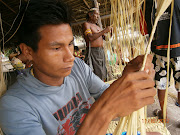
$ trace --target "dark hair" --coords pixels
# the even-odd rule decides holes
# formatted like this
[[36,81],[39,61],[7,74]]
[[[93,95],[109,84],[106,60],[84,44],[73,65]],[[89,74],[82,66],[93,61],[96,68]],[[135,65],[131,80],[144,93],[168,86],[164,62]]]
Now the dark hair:
[[25,12],[26,5],[25,3],[23,6],[23,8],[21,8],[22,15],[25,11],[24,17],[21,25],[18,31],[18,35],[19,43],[24,43],[29,46],[35,51],[37,51],[38,47],[38,42],[40,41],[41,37],[41,36],[39,32],[40,27],[44,26],[45,25],[49,25],[51,24],[56,25],[65,23],[70,24],[71,22],[71,14],[69,9],[67,5],[63,3],[59,0],[30,0],[30,2],[26,11]]
[[74,46],[74,50],[79,51],[79,47],[78,46]]

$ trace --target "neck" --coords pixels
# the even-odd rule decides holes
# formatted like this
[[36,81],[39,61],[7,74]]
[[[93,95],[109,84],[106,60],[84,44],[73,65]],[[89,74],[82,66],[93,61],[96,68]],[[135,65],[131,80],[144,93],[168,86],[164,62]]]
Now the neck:
[[96,22],[92,20],[88,20],[89,23],[96,24]]
[[53,86],[58,86],[62,85],[64,81],[64,77],[58,78],[53,77],[49,75],[47,75],[38,70],[39,69],[34,68],[31,70],[31,74],[40,81],[48,85]]

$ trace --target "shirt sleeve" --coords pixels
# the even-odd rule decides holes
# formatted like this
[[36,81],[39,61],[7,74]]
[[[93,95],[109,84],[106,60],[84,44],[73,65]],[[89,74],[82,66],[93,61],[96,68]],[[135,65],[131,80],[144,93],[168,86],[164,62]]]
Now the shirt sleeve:
[[101,95],[110,85],[103,82],[98,76],[93,73],[90,67],[86,64],[85,65],[85,70],[86,68],[85,73],[86,71],[85,75],[87,82],[88,88],[91,95],[92,96],[96,99],[98,99]]
[[[39,118],[33,113],[31,112],[33,111],[32,108],[28,107],[30,106],[24,102],[22,102],[22,100],[15,97],[10,96],[6,96],[3,98],[1,98],[0,103],[0,127],[1,127],[4,134],[11,135],[46,135],[44,129],[43,131],[42,125],[40,122]],[[22,104],[19,104],[20,103]]]

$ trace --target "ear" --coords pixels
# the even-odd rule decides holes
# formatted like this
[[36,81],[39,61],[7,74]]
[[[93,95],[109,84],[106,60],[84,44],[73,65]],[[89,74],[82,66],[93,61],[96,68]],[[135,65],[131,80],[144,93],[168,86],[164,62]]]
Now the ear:
[[30,61],[34,60],[33,59],[32,55],[33,53],[33,52],[32,48],[23,43],[22,42],[19,46],[22,52],[22,55],[23,53],[25,57]]
[[89,17],[90,19],[92,15],[92,13],[91,12],[88,13]]

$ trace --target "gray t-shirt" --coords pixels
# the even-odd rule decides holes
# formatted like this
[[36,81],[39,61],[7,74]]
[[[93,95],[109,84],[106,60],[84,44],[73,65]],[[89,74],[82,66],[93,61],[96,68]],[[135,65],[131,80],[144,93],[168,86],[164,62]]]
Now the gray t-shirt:
[[96,99],[110,86],[99,79],[83,61],[77,58],[76,57],[74,64],[71,74],[64,79],[64,83],[60,86],[50,86],[45,84],[41,82],[35,78],[30,74],[30,69],[25,70],[24,74],[18,76],[18,80],[6,93],[0,100],[0,126],[5,134],[12,135],[59,135],[63,134],[64,135],[75,134],[85,117],[87,113],[94,101],[93,99]]

